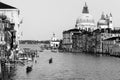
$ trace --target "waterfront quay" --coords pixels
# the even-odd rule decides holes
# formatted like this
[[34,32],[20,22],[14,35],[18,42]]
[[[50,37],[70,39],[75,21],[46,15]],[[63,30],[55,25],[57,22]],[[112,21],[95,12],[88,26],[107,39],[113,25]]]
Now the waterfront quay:
[[[118,58],[106,56],[93,55],[81,53],[71,53],[51,52],[51,50],[45,50],[42,52],[38,52],[39,57],[36,58],[37,62],[36,64],[33,60],[33,62],[25,62],[25,65],[17,64],[13,71],[13,73],[10,78],[12,79],[10,80],[119,80],[120,78],[120,59]],[[27,73],[26,72],[26,68],[29,63],[32,63],[33,65],[33,70],[31,72]],[[39,46],[33,45],[26,45],[27,46],[26,48],[31,47],[39,49]],[[49,64],[49,60],[52,56],[53,59],[53,63]],[[25,47],[25,45],[22,45],[23,46]]]

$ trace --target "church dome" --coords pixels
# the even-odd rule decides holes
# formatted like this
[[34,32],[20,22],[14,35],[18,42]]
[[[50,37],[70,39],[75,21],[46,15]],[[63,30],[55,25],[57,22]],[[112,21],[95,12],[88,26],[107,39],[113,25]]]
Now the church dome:
[[54,32],[53,34],[53,38],[52,36],[51,41],[56,41],[57,39],[55,36]]
[[108,25],[107,18],[108,20],[108,15],[105,16],[103,12],[99,21],[98,20],[98,25]]
[[85,6],[83,8],[81,16],[77,18],[76,23],[76,27],[83,28],[81,29],[85,29],[88,28],[86,29],[90,28],[94,29],[95,28],[95,24],[93,16],[90,14],[89,13],[88,7],[87,6],[85,2]]
[[94,23],[94,20],[92,15],[88,14],[82,14],[81,16],[77,18],[76,23],[76,24],[83,23]]
[[105,20],[99,20],[98,23],[98,25],[107,25],[107,21]]

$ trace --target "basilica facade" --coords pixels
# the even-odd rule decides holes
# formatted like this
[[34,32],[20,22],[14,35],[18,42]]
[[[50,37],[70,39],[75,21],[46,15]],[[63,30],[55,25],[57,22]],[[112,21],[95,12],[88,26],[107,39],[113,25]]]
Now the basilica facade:
[[87,5],[85,2],[85,5],[83,7],[82,12],[80,16],[80,17],[77,18],[76,21],[75,27],[72,29],[68,29],[70,30],[63,31],[63,39],[62,43],[63,41],[62,45],[63,43],[63,48],[67,50],[68,51],[70,51],[74,49],[80,49],[81,45],[81,40],[83,39],[81,39],[83,34],[87,32],[91,32],[95,30],[96,28],[95,22],[93,17],[89,12],[89,10]]
[[119,52],[120,46],[120,29],[116,29],[113,25],[112,20],[112,14],[110,13],[109,15],[107,14],[102,13],[101,16],[101,17],[98,21],[96,26],[95,21],[93,17],[89,12],[89,10],[87,5],[85,2],[85,5],[83,7],[82,13],[80,17],[77,18],[75,26],[73,29],[68,29],[70,30],[63,31],[63,35],[62,46],[63,50],[73,52],[84,52],[99,53],[103,53],[111,55],[119,55],[120,57],[120,50]]

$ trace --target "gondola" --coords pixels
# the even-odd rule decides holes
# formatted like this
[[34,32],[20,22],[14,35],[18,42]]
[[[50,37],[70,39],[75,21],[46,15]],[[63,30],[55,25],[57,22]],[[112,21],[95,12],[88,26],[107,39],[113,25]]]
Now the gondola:
[[51,57],[49,60],[49,64],[51,64],[53,61]]
[[26,71],[26,73],[28,73],[32,71],[32,66],[27,66]]

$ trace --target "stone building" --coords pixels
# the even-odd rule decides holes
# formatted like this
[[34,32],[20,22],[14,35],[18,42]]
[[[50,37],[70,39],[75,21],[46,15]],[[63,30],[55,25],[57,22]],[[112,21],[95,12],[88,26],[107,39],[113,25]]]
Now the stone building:
[[68,51],[72,51],[73,47],[73,41],[74,43],[73,38],[73,34],[80,32],[79,31],[79,29],[73,28],[75,29],[66,30],[68,31],[63,31],[63,39],[62,43],[63,47],[62,45],[63,49],[64,49]]
[[70,29],[70,30],[63,32],[64,37],[63,38],[63,48],[67,50],[67,51],[76,52],[94,52],[95,46],[96,37],[92,35],[94,34],[91,32],[85,31],[87,30],[75,29]]
[[102,13],[101,17],[97,23],[97,27],[96,28],[94,20],[92,16],[92,15],[89,14],[89,12],[87,4],[85,2],[85,6],[83,8],[82,14],[76,21],[76,23],[75,28],[65,31],[63,33],[62,48],[63,48],[68,51],[75,52],[85,52],[96,53],[100,53],[112,55],[120,55],[120,50],[119,52],[120,46],[119,40],[120,38],[120,29],[115,29],[117,28],[113,27],[112,19],[112,15],[111,13],[108,15],[104,15],[106,14]]
[[79,44],[81,44],[81,40],[79,39],[81,39],[81,35],[82,35],[81,31],[79,31],[74,33],[73,32],[72,39],[73,43],[72,44],[72,49],[75,51],[81,51],[82,47],[81,49],[82,46]]
[[[0,2],[0,15],[5,15],[7,18],[5,24],[6,24],[8,20],[12,27],[13,25],[14,27],[15,32],[16,31],[15,35],[16,33],[16,41],[13,43],[16,44],[18,45],[19,43],[19,38],[20,34],[19,36],[20,32],[19,34],[19,28],[21,23],[20,16],[20,10],[15,7],[9,5],[2,2]],[[13,32],[14,32],[14,31],[13,30]]]
[[50,41],[50,47],[56,49],[60,46],[59,45],[60,42],[56,37],[54,33],[53,36]]
[[90,49],[91,51],[93,50],[89,48],[91,48],[90,45],[92,46],[91,43],[92,45],[91,40],[93,39],[89,36],[91,36],[91,32],[96,29],[96,28],[93,16],[89,13],[89,10],[87,5],[86,2],[83,8],[81,16],[77,18],[75,26],[75,28],[67,30],[63,32],[63,43],[62,41],[63,45],[63,48],[67,50],[68,51],[74,51],[72,52],[76,51],[78,52],[79,50],[79,52],[83,51],[88,52]]
[[103,53],[111,55],[120,56],[120,50],[119,52],[120,47],[120,43],[119,40],[120,42],[120,37],[112,37],[104,40],[103,40],[102,44],[103,42],[102,47],[103,47],[102,50]]
[[[93,33],[96,38],[96,41],[95,52],[97,52],[105,54],[109,54],[116,53],[114,49],[114,52],[112,52],[113,50],[113,46],[115,46],[119,44],[120,43],[115,43],[119,41],[116,41],[116,39],[119,40],[120,36],[120,30],[113,30],[110,28],[105,28],[101,29],[96,29]],[[117,48],[117,47],[115,48],[116,50]],[[119,48],[119,45],[118,47]]]
[[21,23],[20,20],[20,16],[19,18],[20,13],[19,9],[16,8],[1,2],[0,3],[0,43],[1,57],[7,57],[7,58],[11,56],[9,55],[15,55],[16,52],[19,47],[19,27]]

